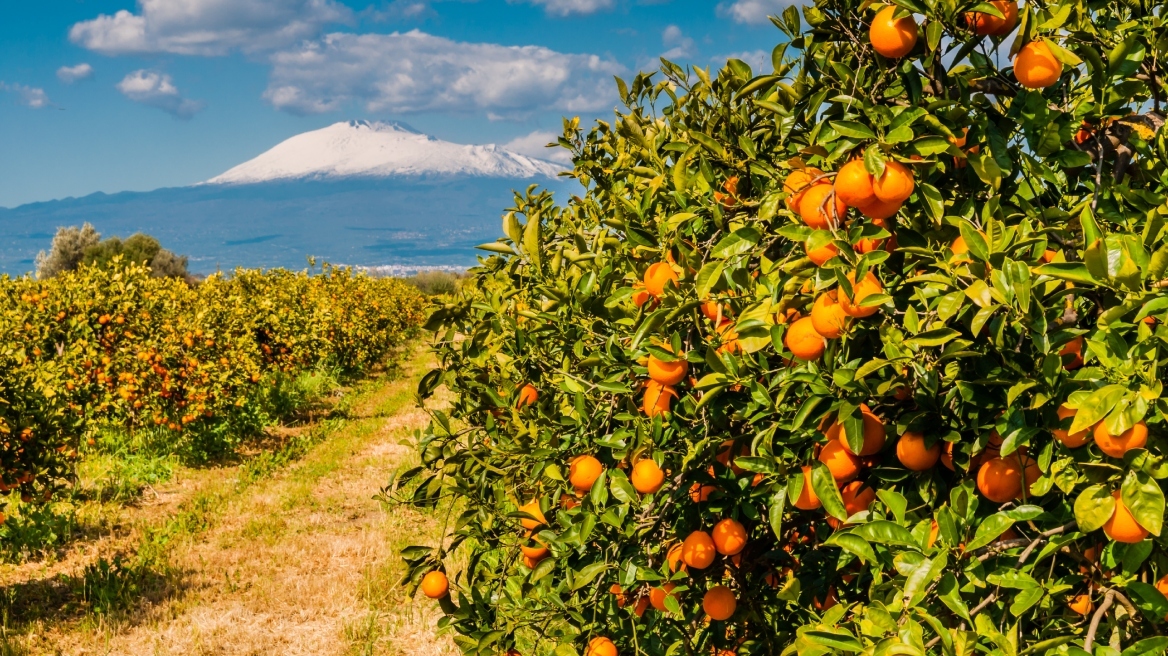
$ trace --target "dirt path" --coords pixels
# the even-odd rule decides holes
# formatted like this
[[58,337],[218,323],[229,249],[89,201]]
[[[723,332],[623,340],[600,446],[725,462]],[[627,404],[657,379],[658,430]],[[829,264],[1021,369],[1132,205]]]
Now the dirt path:
[[[404,570],[396,556],[401,546],[432,542],[439,527],[432,516],[402,508],[385,509],[372,497],[396,469],[409,465],[415,457],[405,441],[426,423],[426,415],[414,406],[413,391],[431,362],[419,349],[395,375],[365,387],[346,417],[328,426],[325,438],[291,463],[263,468],[236,467],[201,473],[196,480],[177,480],[158,491],[158,503],[129,508],[121,521],[134,529],[76,549],[55,566],[40,569],[41,576],[72,566],[121,541],[135,542],[134,554],[143,563],[153,548],[164,554],[165,567],[152,570],[161,580],[135,579],[143,596],[130,611],[111,618],[90,613],[62,622],[48,615],[25,625],[25,635],[9,637],[1,653],[169,655],[241,655],[454,654],[450,640],[434,636],[435,610],[431,601],[406,599],[397,584]],[[9,571],[4,579],[37,574],[35,565]]]

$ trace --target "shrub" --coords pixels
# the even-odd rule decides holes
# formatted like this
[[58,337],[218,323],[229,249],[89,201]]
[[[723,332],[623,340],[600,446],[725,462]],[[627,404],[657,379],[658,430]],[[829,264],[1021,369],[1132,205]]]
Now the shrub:
[[[421,383],[423,397],[444,383],[455,393],[450,415],[438,413],[420,443],[422,467],[403,473],[397,499],[421,505],[448,503],[459,515],[440,544],[406,549],[412,586],[462,548],[442,619],[465,653],[582,654],[1107,653],[1163,652],[1168,564],[1163,536],[1165,397],[1168,146],[1158,109],[1163,101],[1163,7],[1137,3],[933,4],[902,0],[887,8],[851,0],[821,0],[773,20],[787,38],[772,54],[773,71],[758,75],[737,59],[715,74],[665,63],[660,73],[617,83],[626,109],[585,133],[570,119],[563,135],[586,193],[557,208],[549,194],[521,194],[469,286],[482,292],[439,308],[430,319],[442,365]],[[599,475],[581,473],[582,455],[600,462]],[[679,383],[661,382],[680,367],[689,366]]]
[[96,246],[100,241],[100,235],[91,224],[85,223],[80,229],[75,227],[60,227],[54,237],[49,253],[41,251],[36,258],[36,278],[41,279],[48,279],[66,271],[75,270],[81,263],[84,257],[86,249]]
[[148,266],[155,277],[174,277],[194,282],[187,269],[188,258],[163,249],[156,238],[138,232],[124,241],[115,236],[103,240],[91,224],[85,223],[82,228],[70,227],[59,228],[48,254],[42,251],[37,257],[36,274],[39,279],[47,279],[68,271],[73,271],[83,264],[110,268],[115,260]]
[[420,272],[402,280],[415,287],[424,294],[430,296],[447,295],[454,294],[457,290],[462,276],[451,272],[436,270]]
[[282,271],[236,271],[233,277],[213,276],[195,288],[178,279],[153,277],[149,268],[114,257],[105,267],[84,265],[46,280],[0,278],[0,418],[0,493],[15,489],[29,502],[41,502],[69,484],[81,442],[104,435],[102,449],[111,449],[110,436],[125,438],[127,450],[164,443],[169,451],[197,461],[224,455],[280,416],[306,385],[288,381],[322,381],[321,371],[352,377],[376,366],[406,341],[422,318],[423,298],[413,288],[393,279],[377,280],[328,266],[320,276]]

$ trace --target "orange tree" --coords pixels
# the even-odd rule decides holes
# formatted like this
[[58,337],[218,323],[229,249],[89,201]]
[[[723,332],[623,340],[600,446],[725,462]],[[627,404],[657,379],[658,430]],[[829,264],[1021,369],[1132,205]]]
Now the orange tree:
[[71,483],[77,453],[101,434],[117,442],[140,432],[181,454],[198,459],[227,452],[280,416],[282,389],[299,375],[324,370],[344,376],[358,374],[377,365],[409,339],[423,318],[424,300],[415,289],[398,280],[369,278],[345,269],[326,267],[317,275],[274,270],[265,272],[238,270],[233,277],[214,276],[194,287],[174,278],[154,278],[144,266],[116,262],[110,267],[85,267],[45,280],[0,278],[0,494],[16,488],[27,502],[42,501]]
[[474,272],[477,295],[445,306],[430,318],[442,364],[420,386],[423,397],[443,383],[455,392],[450,414],[439,412],[420,442],[421,463],[386,490],[414,505],[450,503],[449,533],[441,544],[406,549],[412,586],[462,548],[459,568],[429,587],[464,652],[539,654],[897,654],[1143,653],[1164,650],[1168,557],[1163,536],[1166,404],[1161,373],[1168,336],[1165,223],[1168,153],[1162,123],[1168,36],[1164,3],[1045,3],[821,0],[773,19],[785,37],[765,75],[734,59],[716,74],[664,62],[660,73],[617,82],[625,109],[586,132],[569,120],[562,140],[585,191],[562,207],[530,189],[503,218],[504,236]]

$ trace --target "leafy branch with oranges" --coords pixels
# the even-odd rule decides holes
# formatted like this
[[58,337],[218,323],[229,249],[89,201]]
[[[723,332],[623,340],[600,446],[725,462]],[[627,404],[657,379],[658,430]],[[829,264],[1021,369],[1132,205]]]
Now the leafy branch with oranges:
[[1142,654],[1168,649],[1168,552],[1163,534],[1167,401],[1163,394],[1168,312],[1168,145],[1160,111],[1168,43],[1163,4],[822,0],[771,19],[783,35],[766,73],[733,59],[717,73],[663,61],[661,71],[616,82],[624,109],[588,129],[568,119],[562,139],[584,191],[558,207],[547,192],[520,193],[475,273],[475,293],[440,308],[429,319],[441,365],[421,382],[421,397],[446,384],[455,395],[418,441],[422,462],[384,490],[399,503],[445,507],[453,515],[446,541],[407,548],[408,584],[440,600],[444,625],[467,654],[992,654]]

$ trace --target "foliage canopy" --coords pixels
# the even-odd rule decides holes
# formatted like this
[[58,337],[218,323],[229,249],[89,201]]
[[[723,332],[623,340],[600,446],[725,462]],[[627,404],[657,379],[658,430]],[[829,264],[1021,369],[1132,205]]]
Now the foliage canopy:
[[[1051,1],[1018,5],[952,0],[893,0],[892,9],[856,0],[821,0],[772,20],[785,35],[764,75],[733,59],[717,74],[664,62],[660,73],[617,82],[624,109],[586,132],[570,119],[562,139],[586,192],[559,208],[549,194],[528,190],[503,218],[504,238],[481,248],[497,253],[472,272],[478,294],[440,308],[430,319],[442,365],[421,383],[422,397],[444,383],[457,394],[450,415],[438,412],[420,444],[422,464],[392,484],[400,500],[424,505],[454,498],[460,511],[446,543],[406,549],[414,586],[460,545],[468,554],[441,606],[466,653],[828,654],[1143,653],[1164,650],[1168,554],[1162,531],[1164,507],[1168,290],[1168,147],[1161,113],[1168,40],[1164,3]],[[745,529],[746,547],[708,552],[702,535],[736,528]],[[666,474],[656,491],[636,471],[647,459]],[[689,374],[673,385],[658,380],[679,359]],[[582,455],[600,462],[597,476],[579,477]],[[736,596],[737,608],[725,615],[724,585]],[[842,196],[870,199],[849,210]]]

